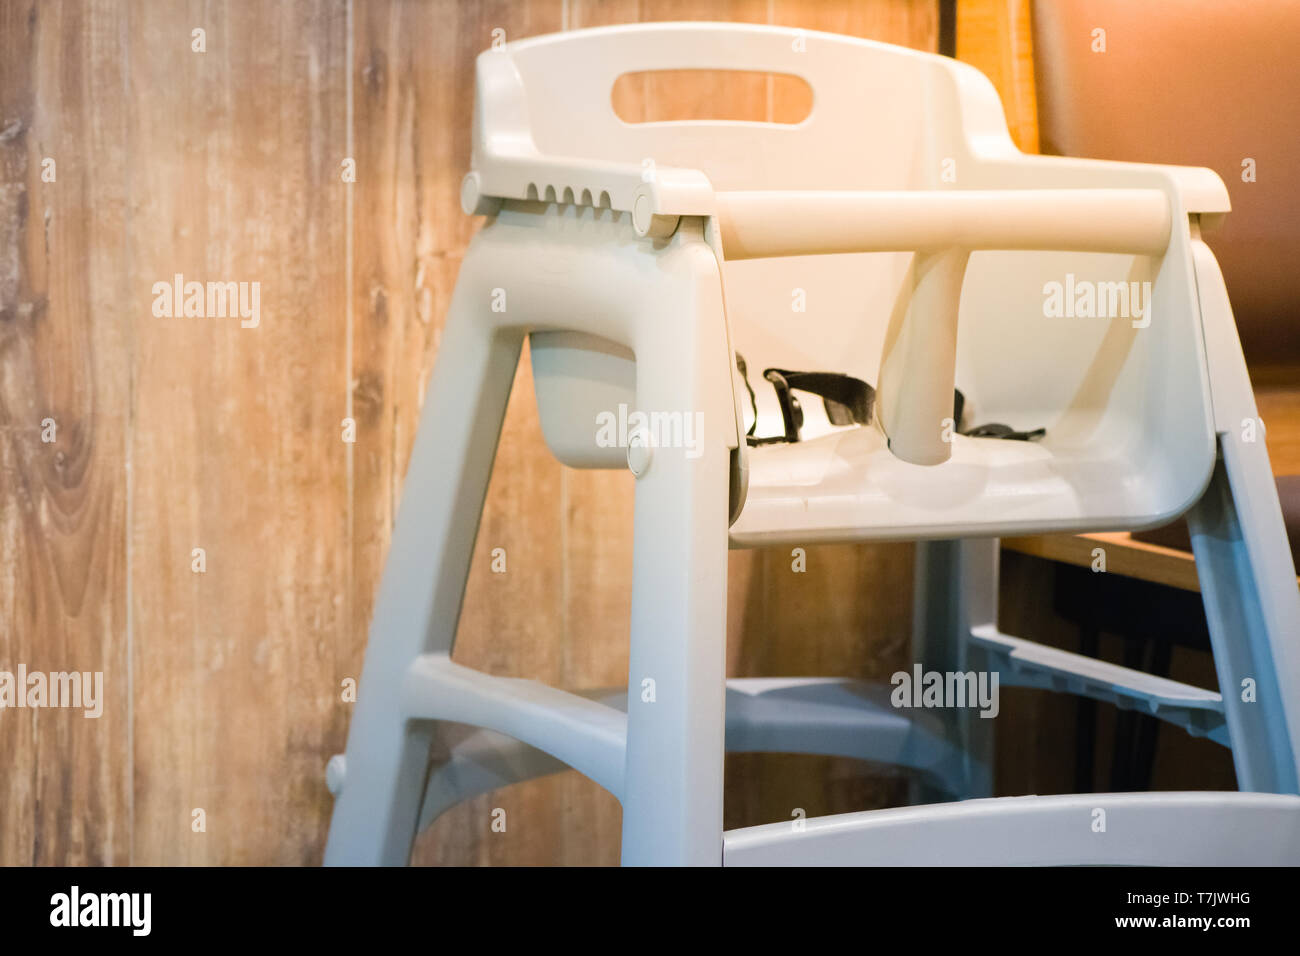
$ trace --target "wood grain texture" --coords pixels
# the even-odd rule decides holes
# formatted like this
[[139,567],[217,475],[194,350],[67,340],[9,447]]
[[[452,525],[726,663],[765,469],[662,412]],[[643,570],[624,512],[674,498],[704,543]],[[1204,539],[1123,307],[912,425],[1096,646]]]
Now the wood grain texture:
[[1039,149],[1036,99],[1034,82],[1030,0],[960,0],[957,5],[956,58],[974,66],[991,80],[1001,99],[1012,139],[1023,152],[1037,153]]
[[[0,710],[0,749],[6,766],[0,782],[0,864],[121,864],[129,860],[131,838],[126,576],[126,482],[123,453],[128,431],[128,342],[125,305],[123,48],[113,7],[103,4],[31,2],[0,3],[0,568],[0,670],[103,672],[102,717],[88,719],[80,709]],[[43,419],[54,420],[53,442],[42,441]],[[52,169],[53,181],[43,181],[43,169]]]
[[1189,552],[1136,540],[1127,532],[1103,532],[1077,535],[1048,535],[1002,539],[1002,547],[1007,550],[1082,567],[1092,567],[1096,560],[1095,549],[1104,550],[1107,572],[1190,591],[1200,591],[1193,558]]
[[1265,426],[1265,440],[1269,453],[1272,470],[1275,475],[1300,475],[1300,366],[1266,366],[1258,365],[1249,369],[1259,415]]
[[[312,863],[318,861],[330,800],[322,784],[322,760],[342,742],[337,656],[353,642],[347,614],[347,449],[341,430],[345,397],[344,200],[340,171],[346,140],[345,6],[333,0],[291,4],[133,4],[123,9],[129,52],[130,309],[134,350],[131,533],[135,711],[135,862],[154,864]],[[256,329],[227,318],[157,318],[151,312],[151,286],[180,272],[188,279],[260,282],[262,315]],[[190,48],[194,28],[206,29],[206,53]],[[193,571],[194,548],[206,552],[206,573]],[[195,809],[206,813],[206,832],[192,829]]]

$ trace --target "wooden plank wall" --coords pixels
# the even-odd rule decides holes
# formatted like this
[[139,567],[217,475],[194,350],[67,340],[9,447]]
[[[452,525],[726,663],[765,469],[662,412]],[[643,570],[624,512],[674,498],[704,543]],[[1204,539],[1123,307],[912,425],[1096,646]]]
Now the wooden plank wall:
[[[517,3],[396,0],[154,4],[141,0],[0,0],[0,669],[104,671],[105,711],[99,720],[61,709],[0,712],[0,863],[318,863],[331,805],[321,774],[327,756],[342,749],[350,708],[340,689],[357,671],[411,443],[458,263],[477,223],[459,213],[456,188],[468,162],[473,57],[502,29],[507,39],[564,29],[640,20],[725,19],[825,29],[933,50],[938,26],[934,0],[529,0]],[[479,539],[456,656],[464,664],[573,688],[625,680],[632,492],[627,475],[565,470],[544,452],[525,360],[519,372]],[[810,548],[806,574],[794,574],[783,551],[732,555],[729,666],[734,675],[837,673],[884,677],[907,659],[911,546]],[[450,812],[419,840],[420,863],[615,863],[619,805],[571,772],[490,795]],[[883,805],[902,798],[902,781],[828,759],[746,755],[728,762],[728,826]],[[156,317],[153,284],[187,279],[259,282],[261,320]],[[710,90],[764,116],[781,107],[761,84]],[[667,110],[682,89],[650,83],[631,94],[631,109]],[[489,553],[506,548],[507,573],[489,573]],[[490,812],[507,809],[507,833],[491,833]],[[41,441],[44,418],[56,420],[55,441]],[[356,183],[342,182],[345,159],[355,159]],[[54,182],[41,180],[46,158],[56,161]],[[355,420],[355,442],[344,441],[344,419]]]
[[[127,219],[125,69],[118,10],[91,5],[4,2],[0,12],[0,669],[104,671],[103,715],[95,720],[65,709],[0,711],[0,864],[126,862],[132,842],[127,538],[132,359],[125,228]],[[52,183],[41,182],[46,158],[55,160]],[[53,442],[42,441],[44,420],[54,419]]]
[[1023,152],[1038,153],[1037,109],[1034,82],[1030,0],[957,0],[956,58],[973,65],[990,78],[1000,95],[1013,141]]

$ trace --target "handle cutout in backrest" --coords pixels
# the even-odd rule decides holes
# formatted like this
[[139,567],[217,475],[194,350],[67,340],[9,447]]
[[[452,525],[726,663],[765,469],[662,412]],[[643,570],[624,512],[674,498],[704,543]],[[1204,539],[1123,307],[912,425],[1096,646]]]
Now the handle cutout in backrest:
[[797,125],[807,119],[813,108],[813,90],[803,78],[793,74],[743,70],[693,69],[653,70],[623,73],[615,80],[611,92],[611,105],[618,118],[629,124],[714,121],[762,122],[783,125]]

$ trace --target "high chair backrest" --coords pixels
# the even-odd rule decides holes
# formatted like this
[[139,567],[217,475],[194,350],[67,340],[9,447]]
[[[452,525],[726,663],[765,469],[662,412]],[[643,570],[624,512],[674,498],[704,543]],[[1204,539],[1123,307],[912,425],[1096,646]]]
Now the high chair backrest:
[[[473,163],[484,193],[631,209],[633,189],[646,179],[699,170],[714,190],[809,189],[929,189],[940,185],[959,130],[955,99],[939,92],[950,70],[980,75],[962,64],[891,45],[821,33],[743,24],[709,23],[654,23],[570,32],[517,41],[479,55]],[[873,381],[879,366],[879,323],[865,313],[866,304],[894,300],[911,255],[895,253],[725,265],[727,289],[739,338],[737,347],[760,375],[766,364],[853,371]],[[812,88],[812,112],[799,124],[698,120],[627,124],[614,113],[611,97],[616,80],[625,73],[687,69],[760,71],[801,77]]]
[[[1165,254],[989,249],[972,254],[961,292],[956,385],[967,395],[968,414],[1025,428],[1044,426],[1062,461],[1164,461],[1170,472],[1154,479],[1148,515],[1110,514],[1114,523],[1167,514],[1189,504],[1208,478],[1213,455],[1204,353],[1191,269],[1187,211],[1225,212],[1223,184],[1207,170],[1091,164],[1021,155],[1011,142],[996,92],[982,73],[950,59],[852,37],[742,24],[664,23],[594,29],[521,40],[479,55],[473,163],[462,198],[467,211],[490,212],[501,197],[631,211],[648,181],[666,195],[699,197],[699,214],[712,215],[714,193],[767,190],[940,192],[997,189],[1133,189],[1165,193],[1171,226]],[[847,372],[876,384],[890,322],[908,308],[914,258],[911,250],[731,260],[720,248],[731,342],[746,358],[760,402],[760,433],[781,430],[774,395],[758,377],[764,367]],[[813,111],[798,124],[715,121],[626,123],[614,113],[611,97],[615,81],[626,72],[692,69],[765,71],[798,75],[813,89]],[[552,371],[568,397],[580,376],[565,376],[568,360],[541,367],[539,404],[559,393],[545,382]],[[618,458],[577,455],[572,464],[615,466]],[[547,430],[552,449],[572,448]],[[1075,204],[1070,215],[1087,218],[1086,206]]]
[[[945,154],[932,133],[951,125],[940,115],[931,124],[916,121],[936,108],[931,93],[943,62],[903,48],[833,35],[739,24],[658,23],[570,32],[519,41],[480,56],[476,147],[498,140],[518,150],[530,141],[541,158],[571,157],[589,164],[634,162],[638,176],[653,174],[651,166],[702,170],[715,189],[805,188],[810,189],[926,188],[939,183],[940,168],[929,160]],[[812,87],[812,113],[799,124],[710,120],[626,123],[614,113],[611,98],[616,79],[625,73],[692,69],[758,71],[798,76]],[[530,178],[539,196],[590,193],[596,200],[609,185],[596,174],[589,182],[570,176],[550,182],[540,169]]]

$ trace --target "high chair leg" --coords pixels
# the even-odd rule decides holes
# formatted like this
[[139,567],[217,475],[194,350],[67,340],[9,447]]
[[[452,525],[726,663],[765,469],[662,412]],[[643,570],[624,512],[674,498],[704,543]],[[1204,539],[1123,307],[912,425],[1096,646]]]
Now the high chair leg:
[[408,719],[401,705],[401,687],[408,668],[419,654],[451,654],[472,552],[503,419],[522,345],[522,332],[493,328],[487,317],[491,291],[475,279],[471,253],[462,267],[412,454],[375,611],[347,747],[341,791],[337,794],[325,856],[326,865],[406,864],[416,829],[427,771],[433,722]]
[[638,306],[643,312],[636,321],[637,405],[645,415],[676,414],[694,424],[693,443],[671,442],[647,449],[629,448],[629,462],[637,479],[634,513],[634,545],[622,855],[624,864],[722,864],[722,788],[725,745],[725,667],[726,591],[731,453],[727,440],[737,434],[728,374],[732,361],[726,339],[716,262],[706,245],[685,244],[664,260],[655,298]]
[[656,448],[648,469],[638,481],[635,505],[635,540],[622,857],[624,864],[721,865],[725,702],[725,632],[729,454],[727,448],[713,442],[699,459],[688,459],[677,449]]
[[[969,641],[973,628],[997,623],[998,541],[994,539],[920,541],[916,545],[913,615],[913,653],[925,672],[967,672],[987,669],[986,653]],[[950,798],[968,799],[992,796],[993,719],[981,717],[974,706],[954,711],[952,737],[963,749],[963,792],[949,796],[924,785],[913,785],[913,803],[934,802]]]
[[1286,647],[1300,637],[1294,576],[1279,513],[1270,521],[1256,521],[1267,513],[1271,498],[1272,511],[1280,511],[1266,454],[1261,454],[1262,464],[1227,435],[1221,441],[1224,459],[1217,465],[1209,488],[1188,519],[1240,790],[1257,792],[1298,793],[1298,742],[1287,722],[1295,722],[1299,706],[1295,654]]
[[1187,515],[1238,780],[1242,791],[1297,793],[1300,762],[1300,596],[1261,423],[1221,272],[1210,250],[1198,239],[1191,244],[1202,313],[1220,457],[1206,492]]

